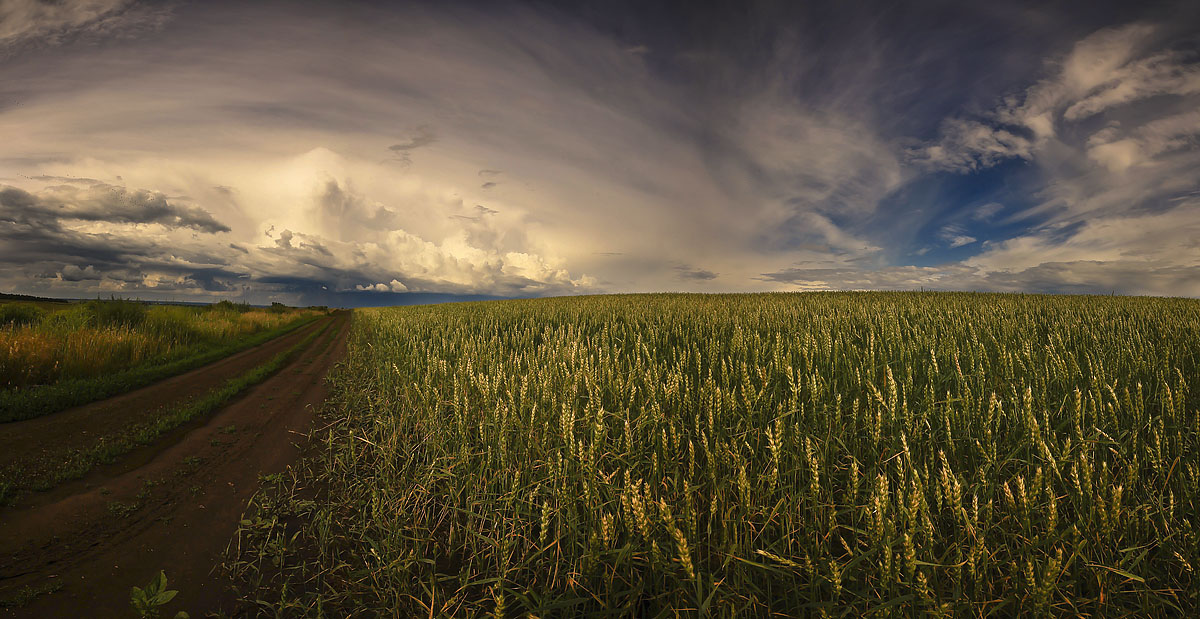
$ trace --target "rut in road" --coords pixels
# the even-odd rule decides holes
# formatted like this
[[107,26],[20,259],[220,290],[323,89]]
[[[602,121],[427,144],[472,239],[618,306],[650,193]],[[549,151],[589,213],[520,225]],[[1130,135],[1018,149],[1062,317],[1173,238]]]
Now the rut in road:
[[[327,318],[307,325],[257,346],[234,354],[205,366],[117,396],[32,419],[0,424],[0,472],[9,477],[28,479],[40,473],[53,463],[65,461],[73,451],[88,448],[106,437],[116,437],[128,427],[148,422],[165,408],[202,396],[232,378],[242,375],[294,346],[329,322]],[[29,495],[32,501],[46,501],[47,494]]]
[[350,322],[348,312],[330,317],[331,326],[275,374],[218,411],[152,445],[147,454],[131,454],[138,466],[97,472],[53,492],[52,497],[0,512],[0,598],[10,598],[24,589],[60,588],[17,608],[0,609],[0,616],[25,617],[72,616],[121,616],[129,614],[129,587],[145,585],[160,570],[165,570],[178,597],[162,610],[167,617],[182,609],[195,616],[230,607],[229,593],[214,571],[248,501],[259,486],[259,475],[280,472],[296,460],[314,415],[329,393],[324,377],[344,353]]

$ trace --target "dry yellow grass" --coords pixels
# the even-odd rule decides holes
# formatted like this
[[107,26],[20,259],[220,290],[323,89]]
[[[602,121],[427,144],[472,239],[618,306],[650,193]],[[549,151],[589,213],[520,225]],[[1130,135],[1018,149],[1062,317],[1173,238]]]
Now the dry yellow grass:
[[186,307],[169,306],[139,307],[130,311],[132,316],[118,320],[107,317],[92,304],[72,304],[47,313],[31,324],[11,324],[0,326],[0,388],[11,388],[54,383],[66,379],[94,377],[152,362],[164,362],[203,348],[226,344],[234,340],[277,328],[309,312],[305,310],[278,312],[256,309],[241,312],[234,306]]

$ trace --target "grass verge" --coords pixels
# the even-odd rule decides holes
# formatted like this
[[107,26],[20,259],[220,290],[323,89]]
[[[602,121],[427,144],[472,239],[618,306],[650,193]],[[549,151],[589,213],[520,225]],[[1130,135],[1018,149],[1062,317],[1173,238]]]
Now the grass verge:
[[119,457],[139,447],[151,444],[165,434],[192,420],[216,410],[247,389],[262,382],[286,365],[299,352],[329,330],[331,322],[306,337],[295,345],[242,375],[230,379],[223,385],[210,391],[205,396],[165,410],[150,423],[133,426],[114,436],[103,437],[92,447],[72,453],[66,460],[49,468],[41,473],[0,476],[0,505],[14,503],[20,492],[27,490],[48,490],[66,481],[80,478],[98,465],[112,463]]
[[260,333],[219,348],[211,349],[159,365],[144,365],[100,377],[70,380],[50,385],[8,390],[0,393],[0,423],[27,420],[124,393],[208,364],[294,331],[316,320],[319,316],[303,318],[280,328]]

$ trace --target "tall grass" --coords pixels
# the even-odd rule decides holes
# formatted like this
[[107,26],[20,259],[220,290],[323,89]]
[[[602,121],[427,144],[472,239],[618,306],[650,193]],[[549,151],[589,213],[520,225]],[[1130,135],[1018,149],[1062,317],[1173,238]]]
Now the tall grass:
[[1200,492],[1200,302],[1171,299],[908,293],[833,293],[792,295],[655,295],[555,299],[356,311],[348,359],[335,378],[334,420],[320,435],[323,451],[305,470],[257,497],[229,563],[248,601],[290,613],[533,616],[714,614],[719,616],[994,615],[1190,615],[1200,610],[1200,531],[1197,520]]
[[164,363],[199,350],[227,345],[230,341],[277,328],[309,313],[298,310],[281,313],[263,309],[250,309],[229,303],[206,307],[150,306],[131,301],[113,300],[73,304],[55,312],[34,314],[0,304],[0,317],[18,317],[0,324],[0,390],[52,384],[65,380],[97,377],[149,363]]

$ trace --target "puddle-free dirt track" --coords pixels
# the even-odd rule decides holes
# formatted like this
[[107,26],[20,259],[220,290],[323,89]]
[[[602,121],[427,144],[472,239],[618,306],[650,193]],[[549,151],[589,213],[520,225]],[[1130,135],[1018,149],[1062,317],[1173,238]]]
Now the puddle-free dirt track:
[[328,395],[325,376],[344,353],[350,323],[348,312],[341,312],[266,344],[188,373],[106,401],[33,420],[0,426],[0,442],[10,442],[14,449],[31,450],[42,440],[81,440],[76,437],[103,430],[107,409],[113,416],[142,414],[185,399],[263,362],[328,324],[327,328],[276,373],[219,410],[174,432],[110,465],[46,493],[33,494],[13,508],[0,508],[0,598],[11,598],[25,588],[58,588],[19,607],[0,608],[0,617],[130,617],[129,587],[146,585],[159,570],[165,570],[177,598],[162,609],[165,617],[184,609],[196,618],[218,610],[228,611],[232,602],[218,571],[214,571],[251,496],[259,489],[259,475],[281,472],[298,457],[314,414]]

